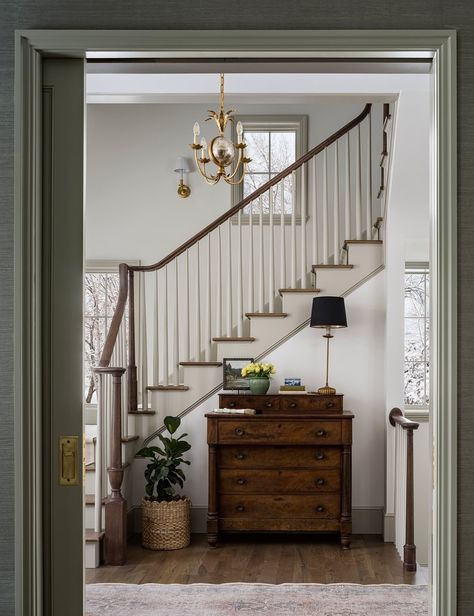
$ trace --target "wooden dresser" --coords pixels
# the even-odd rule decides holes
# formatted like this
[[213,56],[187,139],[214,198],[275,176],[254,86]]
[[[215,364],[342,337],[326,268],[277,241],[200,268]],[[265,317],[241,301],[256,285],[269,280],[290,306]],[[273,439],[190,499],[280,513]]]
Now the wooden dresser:
[[220,408],[253,408],[260,412],[256,415],[206,414],[209,453],[208,541],[211,546],[216,546],[220,532],[258,532],[262,531],[295,532],[340,532],[342,547],[349,548],[351,540],[351,473],[352,413],[343,411],[343,395],[327,396],[303,394],[255,395],[220,394]]

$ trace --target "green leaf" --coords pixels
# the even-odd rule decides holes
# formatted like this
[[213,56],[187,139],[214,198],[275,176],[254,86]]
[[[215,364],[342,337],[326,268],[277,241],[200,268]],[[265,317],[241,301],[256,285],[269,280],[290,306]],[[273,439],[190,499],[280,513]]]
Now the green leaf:
[[178,429],[181,423],[181,419],[178,417],[168,416],[164,418],[164,424],[166,427],[169,433],[172,434]]

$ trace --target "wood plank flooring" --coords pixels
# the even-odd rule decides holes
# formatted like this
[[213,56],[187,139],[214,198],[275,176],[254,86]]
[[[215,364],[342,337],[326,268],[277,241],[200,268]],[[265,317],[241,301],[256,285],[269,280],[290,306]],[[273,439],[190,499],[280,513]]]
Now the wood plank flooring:
[[206,535],[193,535],[191,545],[183,550],[159,552],[142,549],[138,536],[132,539],[128,548],[128,561],[125,566],[117,567],[106,566],[86,570],[86,583],[110,582],[139,584],[148,583],[212,583],[245,582],[278,584],[283,583],[338,583],[385,584],[428,584],[427,568],[421,567],[414,573],[404,572],[401,561],[393,544],[383,542],[377,535],[354,535],[351,550],[343,551],[336,537],[270,535],[228,535],[217,549],[208,548]]

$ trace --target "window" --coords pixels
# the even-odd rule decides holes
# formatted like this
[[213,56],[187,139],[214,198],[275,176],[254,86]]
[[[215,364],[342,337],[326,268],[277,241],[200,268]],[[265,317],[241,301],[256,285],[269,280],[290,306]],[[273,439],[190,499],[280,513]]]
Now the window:
[[[246,153],[253,160],[249,164],[243,183],[234,187],[233,196],[234,205],[253,192],[298,159],[307,150],[307,116],[242,116],[236,119],[242,122],[244,129],[244,139],[247,144]],[[296,207],[295,213],[299,212],[299,203],[302,186],[298,175],[295,190],[295,205],[293,201],[292,175],[276,186],[273,194],[274,202],[274,214],[280,214],[283,205],[285,215],[291,215],[294,207]],[[269,214],[269,196],[266,192],[261,199],[263,214]],[[257,202],[252,205],[252,212],[258,215],[260,207]],[[244,214],[250,214],[250,206],[244,209]]]
[[404,367],[405,389],[405,405],[409,407],[424,408],[429,407],[429,379],[430,357],[430,330],[429,307],[429,268],[427,263],[420,264],[407,264],[405,274],[405,338]]
[[[97,401],[96,392],[96,382],[92,369],[98,365],[105,341],[117,303],[119,290],[119,261],[87,261],[84,279],[84,403],[95,405]],[[126,324],[128,317],[128,308],[126,308],[124,318]],[[131,265],[138,265],[139,261],[126,261]],[[125,338],[127,335],[127,327],[125,327]]]

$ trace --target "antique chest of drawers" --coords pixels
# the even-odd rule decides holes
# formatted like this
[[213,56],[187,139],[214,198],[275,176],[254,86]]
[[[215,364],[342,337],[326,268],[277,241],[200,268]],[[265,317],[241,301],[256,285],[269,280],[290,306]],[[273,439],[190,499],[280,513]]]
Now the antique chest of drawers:
[[340,532],[342,546],[348,549],[351,539],[351,475],[352,413],[343,411],[342,395],[329,396],[301,394],[255,395],[220,394],[220,408],[253,408],[259,412],[255,415],[207,414],[209,462],[208,540],[210,545],[216,546],[220,532]]

